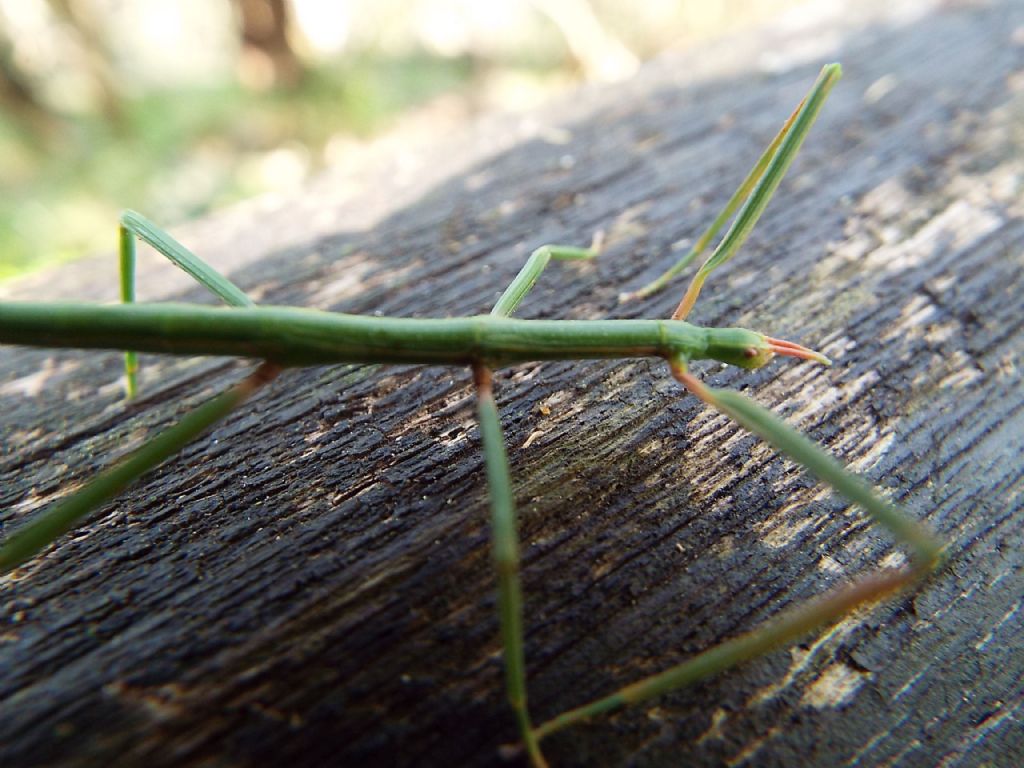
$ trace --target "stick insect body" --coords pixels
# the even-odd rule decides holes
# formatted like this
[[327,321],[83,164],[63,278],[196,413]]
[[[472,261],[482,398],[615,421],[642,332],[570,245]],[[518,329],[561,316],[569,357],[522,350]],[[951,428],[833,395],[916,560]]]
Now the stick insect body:
[[[941,562],[942,546],[927,529],[888,502],[797,431],[743,395],[706,386],[687,369],[691,360],[712,359],[747,368],[759,368],[778,355],[829,364],[823,355],[798,344],[738,328],[701,328],[685,321],[708,275],[735,255],[773,194],[841,71],[836,64],[825,66],[814,86],[787,121],[724,209],[687,255],[658,280],[629,297],[646,296],[658,290],[706,248],[719,229],[735,214],[735,221],[694,278],[670,320],[539,321],[511,319],[511,315],[550,260],[590,259],[594,250],[550,245],[536,250],[487,316],[431,320],[366,317],[281,307],[259,307],[237,287],[137,213],[124,213],[120,231],[123,305],[0,303],[0,343],[126,349],[127,394],[136,392],[136,351],[189,355],[212,354],[264,359],[255,372],[150,440],[140,450],[19,528],[0,547],[0,573],[17,567],[215,423],[286,367],[341,362],[413,363],[466,365],[472,368],[491,500],[493,557],[497,573],[500,629],[503,644],[507,694],[517,722],[522,748],[533,767],[547,765],[540,748],[542,738],[571,725],[703,679],[793,640],[859,606],[877,601],[923,578]],[[518,537],[514,500],[501,426],[492,391],[491,369],[526,361],[634,357],[664,357],[673,376],[690,392],[755,433],[861,507],[911,551],[908,565],[878,572],[790,610],[745,635],[724,642],[676,666],[535,725],[528,709]],[[135,237],[148,242],[231,306],[225,309],[169,304],[134,305]]]

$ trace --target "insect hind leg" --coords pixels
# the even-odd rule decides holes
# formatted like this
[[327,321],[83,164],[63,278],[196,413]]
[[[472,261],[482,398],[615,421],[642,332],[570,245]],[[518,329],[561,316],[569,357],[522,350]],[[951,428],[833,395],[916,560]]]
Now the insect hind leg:
[[[255,306],[255,302],[227,278],[182,245],[161,228],[135,211],[126,210],[121,214],[119,229],[119,250],[121,298],[123,303],[133,303],[135,299],[135,277],[137,260],[135,238],[141,239],[192,277],[201,285],[229,305],[237,307]],[[125,356],[125,384],[127,397],[132,398],[136,395],[138,363],[135,351],[126,351]]]

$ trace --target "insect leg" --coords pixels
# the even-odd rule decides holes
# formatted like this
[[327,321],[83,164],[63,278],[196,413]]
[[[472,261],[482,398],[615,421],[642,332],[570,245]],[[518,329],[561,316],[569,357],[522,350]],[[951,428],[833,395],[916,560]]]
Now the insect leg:
[[532,287],[551,259],[560,260],[585,260],[597,256],[598,247],[584,248],[559,245],[545,245],[534,250],[523,267],[499,298],[490,312],[492,316],[508,317],[512,314],[522,299]]
[[678,665],[624,687],[609,695],[563,713],[536,727],[534,731],[538,739],[601,714],[609,713],[695,683],[764,654],[773,649],[791,643],[817,628],[837,620],[859,606],[880,600],[914,581],[916,576],[911,568],[874,574],[788,611],[750,632],[719,644]]
[[490,370],[482,364],[475,364],[473,371],[478,400],[478,414],[491,502],[493,559],[497,573],[500,630],[503,647],[507,695],[514,711],[523,745],[534,768],[547,766],[529,717],[527,700],[518,535],[515,509],[506,450],[498,413],[493,396]]
[[822,69],[815,83],[798,108],[795,114],[783,129],[785,135],[750,195],[744,203],[735,220],[719,244],[694,276],[683,298],[672,315],[672,319],[681,320],[686,318],[696,301],[705,280],[711,272],[731,259],[743,244],[756,224],[800,148],[832,88],[841,76],[840,64],[829,64]]
[[[136,248],[135,236],[144,241],[191,276],[204,287],[230,305],[239,307],[254,306],[255,302],[223,275],[190,251],[163,230],[137,212],[125,210],[120,217],[119,234],[120,276],[122,303],[130,303],[135,301]],[[125,353],[126,393],[129,398],[135,396],[138,365],[136,353],[129,351]]]
[[672,315],[672,319],[681,320],[686,318],[696,301],[705,280],[712,271],[732,258],[746,240],[773,195],[814,122],[831,89],[841,76],[840,64],[828,64],[822,70],[814,85],[787,120],[723,209],[686,255],[666,272],[649,284],[634,292],[623,294],[619,301],[646,297],[660,290],[706,248],[711,240],[739,207],[737,217],[719,244],[694,276],[682,300]]
[[[130,241],[130,254],[126,255],[131,262],[130,279],[134,274],[134,244],[128,234],[129,233],[144,241],[191,276],[198,282],[229,305],[239,307],[254,306],[255,302],[223,275],[218,272],[206,262],[191,252],[162,229],[138,213],[127,209],[121,214],[120,224],[122,239]],[[122,242],[122,255],[125,256],[126,245]],[[124,258],[121,263],[124,271]],[[122,287],[125,282],[123,274]]]
[[271,363],[263,363],[248,377],[192,411],[175,424],[150,439],[138,450],[119,463],[106,469],[75,492],[51,506],[0,544],[0,574],[7,572],[30,558],[58,537],[74,527],[95,509],[124,490],[127,486],[171,456],[238,406],[257,389],[275,378],[280,371],[279,367]]
[[922,525],[876,494],[867,483],[844,468],[834,459],[804,436],[765,409],[738,393],[708,387],[687,371],[682,361],[671,364],[673,375],[692,393],[732,418],[802,465],[814,475],[844,496],[865,508],[874,520],[886,528],[913,552],[909,566],[873,573],[787,611],[753,631],[722,643],[674,667],[631,684],[607,696],[566,712],[536,727],[534,731],[538,739],[569,726],[696,682],[791,642],[821,626],[834,622],[855,608],[876,602],[918,582],[938,567],[942,559],[943,545]]
[[694,259],[705,251],[710,242],[736,211],[739,206],[746,201],[753,189],[776,154],[782,141],[789,133],[798,113],[806,101],[806,96],[791,114],[740,185],[710,225],[701,235],[687,253],[671,267],[654,280],[637,290],[620,294],[619,299],[620,303],[637,299],[642,299],[660,291],[675,277],[683,271]]
[[804,435],[752,400],[736,392],[709,387],[687,371],[681,364],[672,364],[673,375],[690,391],[706,403],[716,408],[804,467],[810,473],[848,499],[864,508],[875,522],[889,530],[898,541],[910,548],[913,554],[914,568],[926,573],[937,567],[941,559],[943,545],[926,527],[878,495],[867,482],[847,470],[836,460]]

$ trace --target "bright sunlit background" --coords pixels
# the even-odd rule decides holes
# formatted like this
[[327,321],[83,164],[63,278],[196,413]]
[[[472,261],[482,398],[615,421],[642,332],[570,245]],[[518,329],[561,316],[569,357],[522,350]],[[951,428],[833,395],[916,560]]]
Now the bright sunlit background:
[[401,125],[436,131],[483,110],[529,108],[576,82],[626,79],[645,60],[669,48],[685,46],[801,5],[795,0],[308,0],[0,0],[0,280],[49,263],[112,247],[120,208],[135,207],[167,225],[244,197],[299,188],[313,172],[344,161],[368,138]]

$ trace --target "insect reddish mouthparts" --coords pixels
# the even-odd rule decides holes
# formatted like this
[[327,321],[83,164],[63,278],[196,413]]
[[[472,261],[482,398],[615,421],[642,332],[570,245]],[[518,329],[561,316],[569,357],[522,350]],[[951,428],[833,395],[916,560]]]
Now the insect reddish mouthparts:
[[796,357],[797,358],[815,361],[827,366],[832,364],[830,359],[821,353],[793,342],[765,336],[765,340],[768,344],[769,348],[775,355]]

